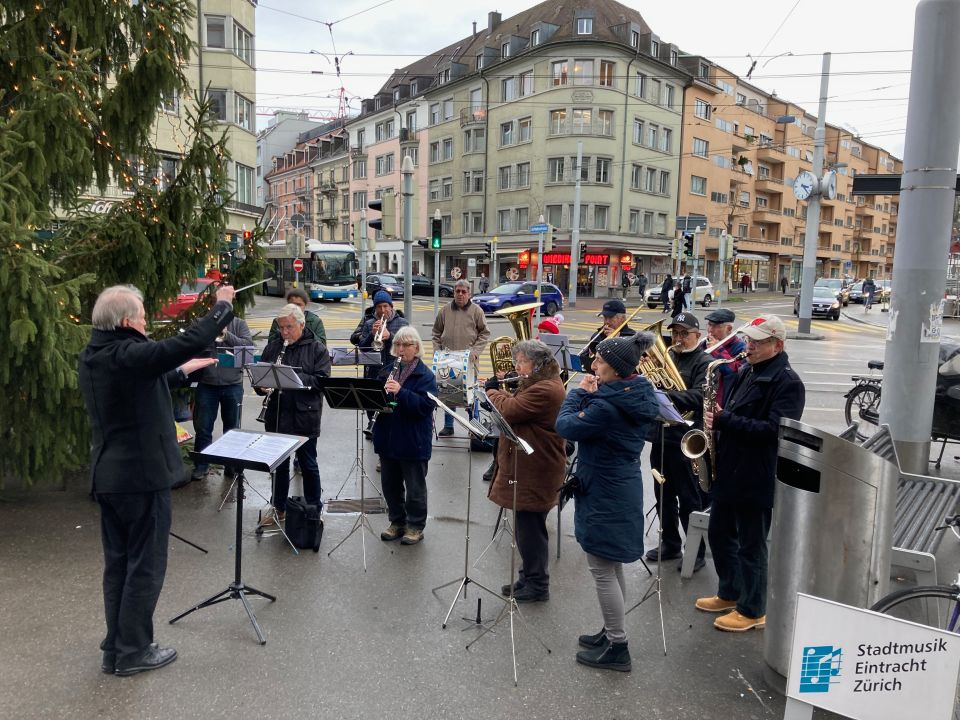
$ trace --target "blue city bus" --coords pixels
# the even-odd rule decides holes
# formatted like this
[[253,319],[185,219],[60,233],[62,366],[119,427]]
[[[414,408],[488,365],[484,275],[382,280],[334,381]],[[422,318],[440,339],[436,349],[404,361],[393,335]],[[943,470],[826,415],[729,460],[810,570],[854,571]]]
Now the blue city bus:
[[[354,247],[347,244],[323,243],[307,239],[302,259],[304,268],[299,275],[300,287],[304,289],[315,302],[330,300],[338,302],[347,297],[356,298],[359,294],[357,284],[358,264]],[[277,244],[264,247],[264,254],[274,277],[264,280],[264,294],[282,296],[294,285],[296,274],[293,269],[294,257],[286,244]]]

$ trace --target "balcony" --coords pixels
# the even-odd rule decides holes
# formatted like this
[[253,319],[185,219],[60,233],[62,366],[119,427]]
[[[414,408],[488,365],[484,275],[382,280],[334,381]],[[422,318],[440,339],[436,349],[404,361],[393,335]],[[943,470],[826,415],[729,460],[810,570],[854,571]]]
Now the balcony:
[[308,185],[304,186],[298,187],[294,190],[294,195],[297,197],[309,197],[312,193],[312,186]]
[[420,133],[415,129],[405,128],[401,128],[399,132],[399,140],[401,144],[418,145],[420,140]]
[[784,191],[784,187],[782,179],[767,175],[762,175],[757,177],[755,184],[755,188],[757,191],[777,193],[782,195]]
[[786,155],[781,145],[770,143],[757,146],[757,160],[781,164],[786,162]]
[[336,194],[337,190],[338,190],[336,182],[327,181],[319,183],[318,187],[321,193],[328,194]]
[[753,221],[759,223],[767,223],[779,225],[782,221],[782,210],[768,207],[761,208],[759,207],[754,210],[752,217]]
[[355,148],[351,148],[350,153],[351,158],[364,158],[368,155],[366,147],[357,147]]
[[473,125],[485,125],[487,114],[485,108],[465,108],[460,111],[460,124],[461,128]]

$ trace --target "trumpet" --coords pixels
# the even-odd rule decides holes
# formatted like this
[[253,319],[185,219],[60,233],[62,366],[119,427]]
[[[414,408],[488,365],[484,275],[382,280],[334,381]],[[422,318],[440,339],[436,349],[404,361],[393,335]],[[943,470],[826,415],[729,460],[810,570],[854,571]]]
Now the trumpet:
[[[265,423],[268,406],[271,395],[273,391],[273,388],[268,388],[265,394],[260,412],[257,418],[256,417],[257,422]],[[273,364],[276,365],[282,365],[285,353],[290,341],[284,338],[282,350]]]
[[387,328],[387,323],[385,318],[382,315],[379,319],[381,324],[374,337],[371,346],[374,351],[381,352],[384,346],[383,335]]

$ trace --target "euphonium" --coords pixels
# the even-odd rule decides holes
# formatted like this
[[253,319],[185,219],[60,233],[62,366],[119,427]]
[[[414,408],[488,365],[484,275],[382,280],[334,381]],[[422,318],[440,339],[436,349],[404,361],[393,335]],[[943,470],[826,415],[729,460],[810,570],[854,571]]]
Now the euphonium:
[[686,386],[680,373],[669,354],[668,349],[662,337],[661,328],[664,320],[660,320],[644,329],[640,332],[651,332],[654,336],[654,345],[648,349],[638,365],[637,372],[645,377],[657,388],[663,390],[687,390]]
[[[265,423],[269,400],[273,391],[273,388],[268,388],[264,397],[261,410],[256,420],[261,423]],[[286,339],[284,339],[282,348],[273,364],[276,365],[281,365],[283,362],[284,355],[290,341]]]
[[[694,429],[684,434],[681,440],[681,451],[691,462],[699,483],[704,492],[709,492],[716,480],[716,456],[715,439],[713,431],[706,431]],[[721,365],[732,363],[745,358],[747,353],[743,352],[731,358],[714,360],[707,367],[703,392],[703,413],[715,412],[717,404],[717,384],[714,371]],[[706,453],[710,457],[710,470],[706,469],[703,457]]]
[[512,347],[517,341],[528,340],[532,338],[532,311],[536,309],[538,303],[531,303],[494,311],[495,315],[507,318],[513,327],[516,335],[516,340],[506,336],[500,336],[489,342],[489,351],[494,375],[515,372],[512,353]]

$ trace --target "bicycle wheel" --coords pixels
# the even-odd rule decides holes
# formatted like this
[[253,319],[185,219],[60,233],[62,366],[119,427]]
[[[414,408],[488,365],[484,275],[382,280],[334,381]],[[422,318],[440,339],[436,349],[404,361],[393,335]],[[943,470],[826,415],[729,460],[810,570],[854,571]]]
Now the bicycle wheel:
[[862,442],[870,437],[879,430],[879,408],[881,396],[881,389],[879,385],[869,383],[859,386],[852,391],[847,398],[844,410],[845,420],[848,426],[855,422],[859,424],[857,432],[858,440]]
[[902,619],[956,633],[960,630],[960,587],[943,585],[945,586],[920,586],[897,591],[888,594],[869,609]]

